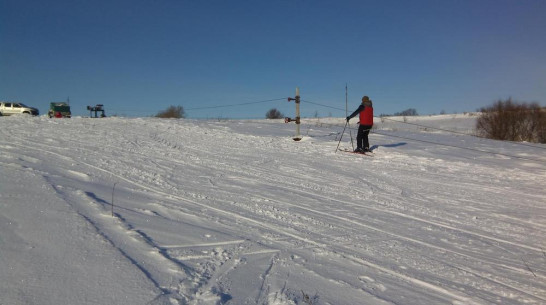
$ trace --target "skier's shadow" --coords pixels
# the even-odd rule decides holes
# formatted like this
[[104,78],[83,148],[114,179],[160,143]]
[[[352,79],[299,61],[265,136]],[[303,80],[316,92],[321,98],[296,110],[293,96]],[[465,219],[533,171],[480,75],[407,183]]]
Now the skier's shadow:
[[369,149],[372,151],[380,147],[388,147],[390,148],[402,146],[408,144],[405,142],[402,142],[393,144],[378,145],[374,145]]

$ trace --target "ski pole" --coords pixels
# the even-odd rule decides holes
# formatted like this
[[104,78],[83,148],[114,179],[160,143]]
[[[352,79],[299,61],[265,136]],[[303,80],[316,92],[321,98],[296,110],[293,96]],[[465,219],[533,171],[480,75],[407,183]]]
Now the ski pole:
[[353,150],[354,150],[354,144],[352,134],[352,130],[349,124],[349,129],[351,141],[351,145]]
[[335,152],[337,152],[339,148],[340,143],[342,139],[343,135],[348,124],[348,121],[347,121],[344,127],[339,141]]

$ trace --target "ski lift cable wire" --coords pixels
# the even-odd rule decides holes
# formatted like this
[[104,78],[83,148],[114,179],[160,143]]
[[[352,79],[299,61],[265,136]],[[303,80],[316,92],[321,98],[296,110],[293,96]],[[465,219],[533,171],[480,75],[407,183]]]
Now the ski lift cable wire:
[[305,100],[300,101],[306,103],[316,105],[323,107],[337,110],[345,112],[345,109],[337,108],[339,107],[330,106],[318,103]]
[[[504,153],[488,151],[475,148],[466,147],[430,141],[395,135],[379,132],[375,129],[372,129],[370,134],[376,134],[381,135],[386,137],[390,137],[425,143],[440,146],[455,148],[477,152],[487,154],[503,156],[512,158],[517,159],[536,162],[542,163],[546,163],[546,160],[544,160],[533,158],[512,155]],[[344,128],[342,127],[345,125],[324,123],[320,123],[320,126],[324,126]],[[485,140],[490,140],[495,141],[487,138],[482,138]],[[530,146],[536,148],[542,148],[535,146]],[[340,132],[336,135],[338,135],[342,132]]]
[[[438,130],[455,134],[478,137],[479,138],[488,139],[488,138],[474,134],[471,134],[447,129],[435,127],[414,123],[406,122],[388,118],[383,116],[382,119],[398,123],[416,126],[433,130]],[[232,107],[271,102],[283,100],[287,98],[280,98],[272,99],[250,102],[241,103],[225,105],[220,105],[188,108],[184,110],[194,110],[211,109]],[[340,111],[345,112],[345,110],[338,107],[332,106],[327,105],[306,100],[301,100],[301,102],[315,105],[336,110]],[[546,149],[546,147],[542,147],[528,144],[525,143],[513,142],[513,144],[535,148],[542,149]],[[544,162],[541,160],[531,159],[522,157],[512,156],[506,155],[509,157],[524,159],[535,161]],[[489,153],[493,153],[491,152],[483,151],[475,149],[470,148],[458,147],[458,148],[484,152]],[[430,142],[426,142],[428,143],[440,145],[446,145],[440,143]],[[418,140],[412,139],[416,141],[422,141]],[[388,135],[382,134],[388,136]]]
[[[408,140],[411,141],[420,142],[439,146],[443,146],[465,150],[468,150],[483,153],[508,157],[524,160],[536,162],[545,163],[546,160],[537,159],[533,158],[517,156],[503,153],[495,152],[473,148],[454,145],[435,142],[433,141],[422,140],[408,137],[400,136],[379,132],[375,129],[370,130],[370,134],[376,134],[381,135],[386,137],[390,137]],[[326,126],[343,128],[343,125],[335,124],[321,123],[321,126]],[[487,138],[482,139],[487,140],[496,141]],[[536,148],[541,148],[543,147],[530,146]],[[468,134],[467,134],[469,136],[473,136]]]
[[241,103],[225,105],[219,105],[211,106],[199,107],[187,108],[184,110],[199,110],[208,109],[223,108],[241,106],[255,104],[264,103],[282,100],[286,100],[285,96],[284,98],[280,98],[265,100],[250,102]]
[[[405,122],[388,118],[386,117],[381,117],[382,120],[386,120],[399,123],[411,125],[420,127],[425,128],[438,130],[462,135],[478,137],[478,138],[489,139],[489,138],[475,134],[468,133],[462,132],[446,129],[435,127],[428,126],[420,124],[415,123]],[[519,145],[533,147],[533,148],[546,149],[546,147],[542,147],[520,142],[513,142],[514,144]]]
[[[192,110],[202,110],[207,109],[224,108],[241,106],[254,104],[265,103],[282,100],[286,100],[285,96],[282,98],[272,99],[256,101],[252,102],[247,102],[234,104],[222,105],[207,106],[201,107],[184,108],[185,111]],[[146,112],[143,110],[131,110],[119,109],[115,108],[117,109],[113,109],[114,111],[133,112]]]
[[[546,160],[519,156],[507,154],[505,153],[495,152],[473,148],[454,145],[435,142],[433,141],[422,140],[408,137],[400,136],[379,132],[375,129],[370,130],[370,134],[376,134],[388,137],[403,139],[411,141],[419,142],[441,146],[455,148],[493,155],[498,155],[517,159],[536,162],[545,163]],[[320,123],[320,126],[337,127],[342,128],[345,125],[324,123]],[[496,141],[496,140],[485,138],[481,138],[485,140]],[[530,147],[539,148],[543,148],[541,147],[533,146],[529,145]],[[472,136],[474,135],[466,134],[465,135]],[[518,144],[516,141],[514,144]],[[338,135],[341,133],[339,131]]]
[[[546,160],[532,158],[513,155],[498,152],[494,152],[490,151],[467,147],[448,144],[440,143],[432,141],[422,140],[409,137],[400,136],[379,132],[375,129],[372,129],[370,134],[376,134],[388,137],[403,139],[411,141],[419,142],[441,146],[455,148],[472,151],[480,153],[503,156],[523,160],[535,162],[544,163],[546,162]],[[320,123],[320,126],[333,127],[337,127],[342,128],[345,126],[338,124]],[[306,125],[312,126],[317,124],[309,123],[303,123]],[[343,133],[342,132],[338,132],[336,137]],[[276,128],[274,125],[269,128]],[[483,138],[486,140],[490,140],[492,139]]]
[[[393,119],[388,118],[383,116],[381,119],[403,124],[411,125],[420,127],[434,130],[438,130],[455,134],[478,137],[479,138],[488,139],[490,139],[486,137],[468,133],[451,130],[442,128],[429,126],[415,123],[401,121]],[[341,111],[346,111],[342,109],[337,107],[335,107],[326,105],[308,101],[301,101],[307,103],[316,105]],[[512,142],[517,145],[518,145],[531,147],[541,149],[546,149],[546,147],[542,147],[530,144],[517,142]]]
[[536,162],[545,163],[546,161],[538,159],[532,158],[513,155],[503,153],[495,152],[473,148],[454,145],[424,140],[422,140],[401,136],[387,134],[375,131],[372,131],[372,133],[377,134],[384,136],[398,138],[413,141],[442,146],[467,150],[495,155],[498,155],[513,158],[523,160]]
[[[394,137],[409,140],[431,144],[455,148],[463,149],[477,152],[504,156],[524,160],[536,162],[544,162],[544,160],[511,155],[496,152],[492,152],[478,149],[453,145],[439,143],[431,141],[421,140],[406,137],[384,134],[372,129],[372,133],[374,133],[389,137]],[[279,98],[275,99],[271,99],[253,102],[239,103],[238,104],[222,105],[204,107],[188,108],[187,110],[211,109],[218,108],[232,107],[253,104],[272,102],[287,99],[285,98]],[[452,133],[487,139],[487,138],[482,137],[472,134],[445,129],[419,124],[400,121],[383,117],[385,119],[398,123],[412,125],[435,130],[439,130]],[[341,111],[346,111],[343,109],[305,100],[301,100],[301,102]],[[524,143],[513,142],[514,144],[532,147],[542,149],[546,149],[546,148],[532,145],[528,145]]]

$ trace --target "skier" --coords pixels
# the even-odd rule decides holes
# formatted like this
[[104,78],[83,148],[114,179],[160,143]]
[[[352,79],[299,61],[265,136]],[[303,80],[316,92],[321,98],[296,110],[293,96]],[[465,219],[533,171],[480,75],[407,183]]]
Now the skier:
[[359,114],[359,126],[357,136],[357,147],[354,151],[359,153],[370,152],[368,136],[371,129],[373,125],[373,109],[372,102],[367,95],[362,98],[362,103],[351,115],[346,118],[347,122],[352,118]]

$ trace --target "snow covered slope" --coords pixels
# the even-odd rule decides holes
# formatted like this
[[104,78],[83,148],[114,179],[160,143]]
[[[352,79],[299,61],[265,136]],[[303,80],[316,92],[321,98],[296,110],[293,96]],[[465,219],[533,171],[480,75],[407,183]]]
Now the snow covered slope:
[[[411,125],[380,119],[370,138],[375,153],[368,157],[335,151],[344,123],[343,119],[317,119],[304,121],[302,142],[292,141],[294,125],[264,120],[242,121],[212,121],[110,118],[102,119],[73,118],[56,120],[43,117],[0,117],[0,305],[25,304],[469,304],[546,304],[546,146],[493,141],[471,137],[475,116],[446,116],[409,118]],[[356,130],[354,124],[344,135],[340,145],[349,149]]]

